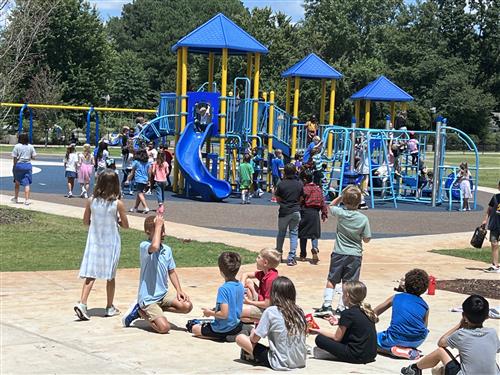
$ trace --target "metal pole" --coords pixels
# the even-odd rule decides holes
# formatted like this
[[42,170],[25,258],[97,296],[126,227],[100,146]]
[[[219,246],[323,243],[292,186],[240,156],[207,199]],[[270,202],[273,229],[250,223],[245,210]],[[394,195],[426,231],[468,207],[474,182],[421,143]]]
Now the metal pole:
[[355,149],[355,137],[356,121],[356,117],[352,117],[351,126],[351,142],[350,157],[349,170],[351,175],[351,177],[354,172]]
[[441,135],[442,117],[438,116],[436,120],[436,133],[434,147],[434,173],[432,189],[432,199],[431,201],[432,207],[436,207],[437,202],[438,198],[439,186],[441,184],[440,177],[441,144]]

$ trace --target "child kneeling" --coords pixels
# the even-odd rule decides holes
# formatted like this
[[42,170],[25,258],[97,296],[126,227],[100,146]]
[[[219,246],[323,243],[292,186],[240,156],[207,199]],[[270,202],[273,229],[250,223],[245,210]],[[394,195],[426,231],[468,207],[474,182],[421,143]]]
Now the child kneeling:
[[[286,277],[278,277],[273,281],[270,299],[271,306],[265,310],[256,329],[252,330],[250,336],[239,334],[236,339],[237,344],[242,348],[241,359],[276,370],[286,370],[305,367],[307,353],[306,340],[307,324],[302,309],[296,305],[296,290],[291,280]],[[267,347],[259,343],[259,339],[267,337],[271,346]]]
[[427,327],[428,322],[429,308],[427,304],[420,296],[427,290],[429,282],[429,276],[424,270],[418,269],[413,269],[405,274],[404,292],[392,296],[375,308],[375,313],[379,316],[392,306],[392,315],[390,325],[386,331],[379,332],[377,336],[378,346],[381,352],[391,353],[396,356],[413,360],[418,358],[420,354],[416,348],[420,346],[426,338],[429,331]]
[[218,290],[215,309],[202,308],[204,317],[215,317],[214,321],[210,323],[197,324],[192,327],[192,332],[194,336],[222,341],[227,341],[227,336],[234,336],[241,332],[242,328],[242,324],[240,320],[244,296],[244,286],[235,278],[239,270],[241,263],[241,258],[239,254],[234,252],[223,252],[218,259],[218,264],[221,275],[224,277],[225,282]]
[[[148,321],[152,328],[159,333],[169,333],[170,325],[163,313],[165,311],[176,313],[189,313],[192,309],[192,305],[187,294],[183,292],[175,269],[176,267],[173,257],[171,248],[161,243],[165,235],[164,221],[161,215],[146,217],[144,224],[144,230],[149,237],[149,241],[143,241],[140,245],[140,259],[141,269],[137,302],[132,305],[123,317],[122,322],[125,327],[130,326],[132,322],[140,317]],[[168,296],[168,287],[167,274],[177,292],[175,297]]]
[[[247,290],[242,311],[241,319],[246,322],[250,321],[255,322],[260,319],[264,310],[270,306],[270,298],[273,281],[278,277],[278,272],[275,268],[280,264],[281,258],[281,254],[275,250],[266,248],[261,250],[256,260],[256,265],[257,271],[244,273],[241,278],[241,282]],[[257,286],[252,279],[257,279],[259,283]]]

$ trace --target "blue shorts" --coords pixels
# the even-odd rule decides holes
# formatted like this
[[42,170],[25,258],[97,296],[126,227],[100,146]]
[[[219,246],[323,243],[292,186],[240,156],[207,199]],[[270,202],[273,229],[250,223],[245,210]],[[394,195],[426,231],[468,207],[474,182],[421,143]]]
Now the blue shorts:
[[65,171],[65,177],[68,178],[77,178],[77,173],[72,171]]
[[392,346],[398,346],[412,348],[416,348],[420,346],[424,342],[426,337],[419,340],[412,340],[408,341],[402,340],[398,340],[392,337],[391,334],[386,331],[377,333],[377,345],[381,348],[387,351],[391,351]]
[[20,183],[21,186],[27,186],[32,184],[32,167],[31,163],[27,162],[29,163],[17,163],[14,168],[13,171],[14,179],[15,181]]

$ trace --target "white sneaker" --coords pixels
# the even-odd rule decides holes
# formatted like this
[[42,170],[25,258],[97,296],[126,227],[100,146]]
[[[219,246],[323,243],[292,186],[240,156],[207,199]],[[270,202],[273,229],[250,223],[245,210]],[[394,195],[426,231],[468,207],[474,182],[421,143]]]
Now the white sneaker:
[[105,311],[105,316],[108,317],[110,317],[121,314],[120,313],[120,311],[112,305],[110,308],[106,308]]
[[489,268],[485,269],[484,268],[484,272],[491,273],[500,273],[500,266],[491,265]]
[[74,310],[76,314],[80,320],[86,321],[90,320],[90,316],[88,315],[87,306],[86,304],[83,304],[79,302],[74,306]]
[[84,192],[84,196],[83,197],[84,199],[88,199],[88,193],[86,192]]
[[31,201],[29,200],[25,200],[24,204],[25,206],[29,206],[31,203]]
[[132,213],[137,212],[137,209],[135,208],[130,208],[129,211],[130,212]]
[[148,214],[150,210],[148,209],[150,208],[147,208],[143,210],[143,214]]
[[18,198],[14,197],[12,197],[10,201],[13,203],[17,203],[15,204],[19,203]]

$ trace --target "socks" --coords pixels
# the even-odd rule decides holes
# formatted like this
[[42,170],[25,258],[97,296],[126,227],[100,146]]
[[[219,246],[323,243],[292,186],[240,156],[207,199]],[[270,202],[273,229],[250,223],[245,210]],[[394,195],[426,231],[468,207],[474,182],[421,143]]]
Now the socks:
[[242,203],[245,203],[246,201],[246,197],[247,193],[246,191],[242,191],[241,195],[242,201]]
[[345,310],[345,306],[343,302],[343,295],[342,284],[337,284],[335,288],[335,293],[338,294],[339,298],[338,303],[337,305],[339,310]]
[[324,291],[324,299],[323,306],[331,306],[334,295],[334,289],[332,288],[325,288]]

